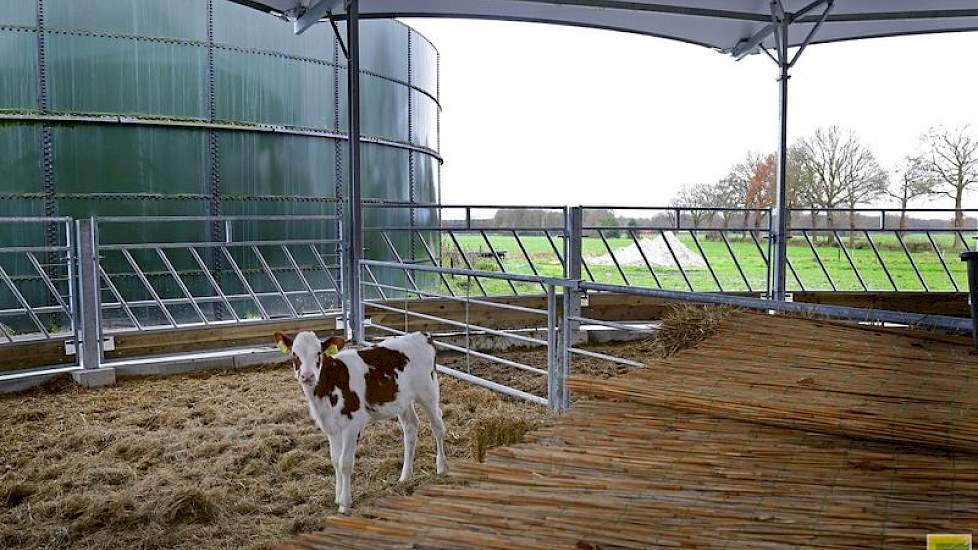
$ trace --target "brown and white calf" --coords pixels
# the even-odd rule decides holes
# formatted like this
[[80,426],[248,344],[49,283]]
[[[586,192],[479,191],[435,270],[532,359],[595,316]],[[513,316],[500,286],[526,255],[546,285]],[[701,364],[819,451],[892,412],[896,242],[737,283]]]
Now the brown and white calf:
[[[374,421],[397,416],[403,432],[404,458],[400,481],[407,481],[412,477],[414,455],[419,423],[413,404],[418,401],[429,418],[437,449],[436,470],[440,475],[447,470],[443,441],[445,431],[439,400],[439,387],[435,371],[435,351],[428,335],[420,332],[386,339],[374,347],[341,350],[346,341],[336,336],[321,342],[313,332],[301,332],[293,338],[277,332],[273,335],[280,349],[289,354],[313,421],[327,435],[336,482],[336,501],[340,513],[348,512],[352,501],[350,485],[359,436],[366,425]],[[333,355],[327,352],[332,345],[341,351]]]

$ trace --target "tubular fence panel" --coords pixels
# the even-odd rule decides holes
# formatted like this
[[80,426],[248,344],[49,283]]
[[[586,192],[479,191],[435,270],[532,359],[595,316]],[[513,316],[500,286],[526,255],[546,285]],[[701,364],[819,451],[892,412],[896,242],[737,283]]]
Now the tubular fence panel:
[[[97,218],[95,236],[99,285],[101,325],[104,335],[155,330],[323,316],[342,308],[342,243],[337,216],[263,216],[259,217],[125,217]],[[163,242],[128,242],[116,226],[137,227],[142,224],[174,224],[173,239]],[[222,229],[217,239],[197,238],[209,226],[216,223]],[[106,228],[113,228],[114,239],[101,238]]]
[[[486,205],[378,205],[373,208],[438,209],[441,224],[417,227],[384,225],[366,228],[379,249],[373,252],[396,262],[544,277],[569,276],[572,270],[566,264],[568,243],[578,243],[581,277],[590,282],[693,292],[744,292],[767,295],[770,270],[769,229],[770,217],[766,209],[581,206],[583,222],[578,235],[569,235],[569,208]],[[922,219],[918,216],[954,216],[954,210],[795,209],[788,244],[788,289],[796,291],[904,292],[962,292],[965,288],[965,267],[955,258],[962,250],[975,247],[976,228],[954,227],[951,220]],[[418,290],[437,283],[450,295],[465,294],[464,285],[474,284],[473,292],[483,296],[540,294],[546,290],[538,284],[508,280],[465,279],[441,274],[426,275],[439,281],[421,281],[407,277],[404,282]],[[399,249],[398,242],[412,242]],[[963,211],[965,217],[978,211]]]
[[[561,329],[557,306],[557,290],[559,281],[538,276],[498,273],[394,262],[363,260],[361,264],[363,271],[363,295],[377,297],[365,300],[368,335],[381,337],[408,333],[422,328],[434,334],[433,342],[437,350],[458,354],[458,365],[437,364],[437,370],[449,376],[523,400],[556,408],[562,407],[561,385],[553,371],[558,367],[556,355],[558,334]],[[544,288],[544,308],[535,308],[494,301],[470,292],[476,285],[467,285],[463,294],[452,293],[447,277],[462,277],[471,282],[480,277],[486,281],[532,284]],[[472,340],[492,336],[514,346],[542,348],[546,358],[543,365],[533,365],[489,351],[478,351]],[[426,274],[436,274],[442,286],[424,289],[415,285],[401,286],[376,282],[376,275],[386,272],[404,273],[406,280],[413,281]],[[494,313],[517,312],[534,320],[520,327],[499,329],[486,326],[479,319],[487,319],[487,311],[490,316]],[[506,371],[525,372],[531,379],[528,387],[519,388],[508,385]],[[453,316],[427,306],[447,302],[459,304],[463,314]],[[470,316],[472,306],[479,307],[479,312]],[[532,379],[540,380],[540,384],[534,384]]]
[[[68,218],[0,218],[0,351],[13,350],[9,358],[19,357],[26,342],[58,342],[76,367],[98,368],[106,344],[113,336],[196,327],[223,327],[255,322],[347,316],[344,268],[360,269],[371,337],[435,326],[439,349],[459,354],[456,365],[441,365],[442,372],[530,401],[563,409],[568,401],[562,383],[575,356],[635,367],[636,360],[596,352],[574,344],[581,326],[652,334],[652,319],[603,321],[582,315],[582,299],[589,293],[607,293],[763,308],[795,307],[725,293],[768,294],[770,269],[769,214],[764,209],[446,205],[413,203],[364,205],[380,223],[365,228],[366,260],[357,266],[345,266],[343,221],[338,215],[105,217],[75,220]],[[790,290],[841,292],[967,292],[966,268],[957,256],[976,247],[975,211],[921,210],[808,210],[792,210],[787,269]],[[900,324],[952,323],[943,318],[828,308],[830,315],[876,315],[871,319]],[[532,360],[476,348],[474,341],[490,338],[543,351],[545,355]],[[519,387],[507,385],[505,372],[516,370],[537,379]],[[450,315],[436,305],[451,304],[465,315]],[[520,316],[539,322],[499,324]]]
[[[443,205],[368,205],[381,209],[437,210],[439,215],[430,217],[441,221],[437,226],[418,226],[381,225],[365,228],[368,243],[377,243],[378,250],[369,250],[368,254],[375,258],[385,257],[395,262],[498,273],[504,277],[482,277],[470,278],[439,273],[428,273],[428,285],[437,283],[447,295],[513,296],[546,293],[546,286],[536,281],[509,279],[506,275],[529,275],[535,277],[559,277],[567,275],[565,260],[566,207],[549,206]],[[415,291],[425,287],[415,274],[404,274],[405,282]],[[395,244],[398,240],[409,243],[409,258],[399,252]],[[370,278],[372,273],[366,272],[365,277]]]
[[[807,303],[777,302],[762,298],[650,288],[593,282],[585,280],[499,273],[404,263],[365,260],[360,264],[365,273],[363,283],[365,296],[370,289],[379,296],[365,302],[368,336],[382,337],[422,330],[431,332],[436,349],[451,354],[442,357],[452,361],[451,365],[438,363],[439,372],[513,397],[563,410],[570,404],[565,382],[572,373],[575,358],[603,361],[626,367],[643,367],[642,358],[613,355],[609,352],[590,349],[577,339],[585,327],[599,327],[651,338],[656,331],[656,320],[639,318],[611,321],[581,315],[581,303],[587,295],[614,295],[657,298],[669,301],[722,305],[758,310],[820,316],[871,323],[887,323],[938,328],[958,332],[968,332],[970,319]],[[374,274],[389,271],[411,274],[407,279],[417,280],[424,274],[437,276],[433,282],[450,276],[542,285],[544,289],[539,307],[507,303],[504,297],[494,297],[448,294],[444,283],[427,288],[370,282],[366,276],[367,269]],[[508,342],[517,347],[542,348],[541,352],[509,354],[499,342]],[[541,383],[534,384],[512,374],[515,370],[539,377]],[[520,313],[518,323],[506,323],[508,312]],[[448,308],[447,303],[459,304],[461,308]],[[528,385],[538,390],[527,390]]]
[[71,218],[0,218],[0,353],[5,346],[37,341],[48,341],[58,339],[73,339],[77,336],[73,233]]

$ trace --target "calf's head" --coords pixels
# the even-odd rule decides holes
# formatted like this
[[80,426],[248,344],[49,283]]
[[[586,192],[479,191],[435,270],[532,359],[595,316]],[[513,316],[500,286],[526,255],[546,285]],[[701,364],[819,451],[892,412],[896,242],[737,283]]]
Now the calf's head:
[[274,332],[274,338],[279,349],[284,353],[288,354],[292,362],[296,379],[303,385],[315,386],[318,381],[321,367],[323,354],[333,355],[343,348],[346,342],[342,337],[333,336],[321,341],[313,332],[303,331],[292,337],[279,332]]

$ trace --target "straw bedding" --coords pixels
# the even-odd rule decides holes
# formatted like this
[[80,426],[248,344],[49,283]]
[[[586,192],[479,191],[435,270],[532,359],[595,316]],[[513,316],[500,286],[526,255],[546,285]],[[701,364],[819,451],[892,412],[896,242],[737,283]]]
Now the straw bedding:
[[[330,518],[326,531],[294,539],[286,545],[297,548],[622,548],[843,548],[923,548],[927,533],[972,532],[978,523],[978,409],[978,361],[968,346],[951,338],[739,312],[720,320],[706,339],[660,360],[648,359],[649,368],[606,380],[577,376],[570,383],[579,400],[569,414],[527,436],[528,442],[489,451],[485,462],[462,465],[451,474],[454,485],[432,484],[412,496],[386,499],[376,504],[369,517]],[[586,401],[597,396],[614,400]]]
[[[289,535],[323,529],[327,515],[335,513],[333,476],[325,438],[312,424],[289,367],[272,365],[248,370],[122,381],[118,386],[89,391],[62,380],[28,393],[0,398],[0,548],[76,547],[81,548],[223,548],[264,547]],[[508,443],[551,420],[544,408],[510,401],[493,393],[441,376],[442,401],[448,432],[446,443],[451,467],[473,459],[493,445]],[[423,413],[413,483],[397,483],[402,457],[401,432],[395,419],[371,425],[361,440],[353,486],[356,511],[366,511],[379,496],[408,494],[435,479],[433,442]]]
[[978,453],[978,356],[966,341],[866,327],[854,327],[826,321],[798,319],[742,312],[721,322],[713,336],[693,348],[666,359],[649,363],[649,368],[610,381],[572,380],[568,386],[598,395],[693,412],[707,411],[715,416],[861,438]]

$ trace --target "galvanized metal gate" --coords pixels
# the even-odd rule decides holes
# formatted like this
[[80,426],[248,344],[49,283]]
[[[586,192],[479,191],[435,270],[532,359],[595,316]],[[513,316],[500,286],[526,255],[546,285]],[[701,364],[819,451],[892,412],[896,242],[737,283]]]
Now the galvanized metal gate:
[[[550,207],[552,221],[540,224],[497,223],[474,212],[497,209],[541,211],[541,207],[402,205],[370,205],[369,208],[422,210],[438,224],[374,225],[366,228],[367,257],[390,257],[394,261],[362,260],[358,267],[366,310],[438,322],[453,329],[461,339],[438,338],[439,348],[547,378],[548,395],[536,395],[456,369],[442,366],[443,372],[523,399],[560,408],[568,404],[563,384],[575,355],[635,366],[634,361],[582,348],[574,342],[581,326],[597,326],[622,331],[650,333],[650,318],[615,322],[581,316],[581,300],[591,292],[805,312],[905,324],[936,323],[967,330],[960,319],[789,303],[709,293],[734,290],[768,292],[769,255],[762,240],[768,229],[754,212],[738,211],[744,223],[713,226],[692,223],[693,210],[666,209],[665,223],[612,227],[586,221],[588,207]],[[42,343],[64,345],[73,359],[59,369],[98,368],[118,337],[199,328],[221,328],[261,322],[332,318],[345,327],[351,297],[341,216],[193,216],[69,218],[0,218],[0,354]],[[824,274],[824,289],[889,290],[874,284],[845,238],[864,234],[862,256],[878,260],[876,281],[889,281],[894,290],[916,279],[915,291],[961,290],[961,262],[949,263],[946,256],[967,245],[973,231],[937,228],[901,229],[885,227],[885,211],[879,228],[860,228],[854,232],[813,223],[793,228],[798,251],[808,251],[810,258],[794,256],[789,264],[800,290],[811,288],[811,273]],[[433,299],[520,313],[535,319],[536,332],[508,330],[420,311],[417,306]],[[546,368],[475,349],[469,339],[484,334],[547,350]],[[661,268],[646,258],[640,241],[656,235],[666,246],[674,265]],[[705,260],[702,269],[688,270],[666,237],[671,232]],[[402,333],[410,326],[375,322],[365,326],[371,336]],[[503,295],[541,297],[538,308],[492,299]],[[620,257],[628,246],[640,251],[643,264],[626,266]],[[828,239],[840,257],[831,263],[816,238]],[[906,261],[903,280],[894,275],[894,258]],[[464,210],[460,221],[440,214],[451,207]],[[937,259],[928,271],[919,264],[925,254]],[[759,260],[744,258],[743,250],[755,250]],[[608,258],[600,266],[595,254]]]

